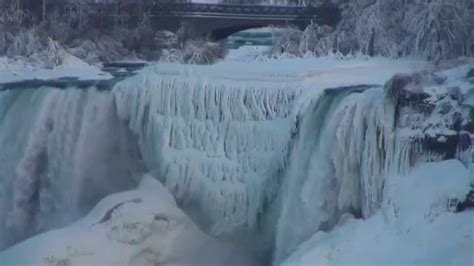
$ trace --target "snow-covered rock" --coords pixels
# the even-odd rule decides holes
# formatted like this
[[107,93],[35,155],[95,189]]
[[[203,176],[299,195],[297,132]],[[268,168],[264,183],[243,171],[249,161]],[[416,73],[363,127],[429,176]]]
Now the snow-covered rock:
[[386,84],[385,89],[396,105],[398,134],[404,137],[421,143],[425,150],[429,150],[444,159],[459,158],[460,154],[469,149],[471,144],[468,132],[474,130],[472,118],[470,114],[472,107],[469,107],[470,90],[473,88],[468,79],[466,74],[473,65],[472,60],[468,60],[439,66],[434,69],[408,75],[398,75],[394,77]]
[[157,181],[151,175],[144,175],[138,189],[109,196],[104,199],[84,218],[69,226],[42,234],[32,238],[0,253],[0,265],[161,265],[249,265],[253,263],[231,246],[208,237],[179,209],[170,193]]
[[463,200],[468,192],[470,175],[467,169],[459,161],[446,161],[438,163],[429,163],[420,165],[407,176],[392,176],[386,185],[385,196],[381,209],[373,216],[367,220],[351,219],[330,232],[318,232],[302,245],[286,259],[283,265],[319,265],[323,266],[348,264],[355,265],[384,265],[389,264],[412,265],[472,265],[473,261],[474,239],[474,210],[469,210],[459,213],[454,213],[449,204],[451,199]]

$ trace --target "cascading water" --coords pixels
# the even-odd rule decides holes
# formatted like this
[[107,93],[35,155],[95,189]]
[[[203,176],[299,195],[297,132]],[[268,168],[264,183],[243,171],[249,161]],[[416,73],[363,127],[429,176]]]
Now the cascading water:
[[395,132],[395,106],[385,97],[383,87],[378,87],[358,92],[360,88],[336,90],[326,90],[309,104],[299,115],[299,132],[292,146],[290,159],[282,185],[281,211],[276,231],[276,243],[274,257],[276,263],[280,262],[300,244],[317,231],[329,231],[336,225],[344,214],[367,218],[377,210],[382,201],[385,175],[392,172],[402,173],[408,170],[412,161],[412,144],[408,141],[397,139]]
[[103,197],[112,193],[133,188],[140,174],[144,172],[144,166],[134,136],[116,116],[114,98],[108,93],[100,92],[93,88],[87,90],[43,88],[37,90],[24,88],[20,90],[0,92],[0,160],[2,167],[0,174],[0,248],[4,247],[44,230],[70,223],[87,212]]

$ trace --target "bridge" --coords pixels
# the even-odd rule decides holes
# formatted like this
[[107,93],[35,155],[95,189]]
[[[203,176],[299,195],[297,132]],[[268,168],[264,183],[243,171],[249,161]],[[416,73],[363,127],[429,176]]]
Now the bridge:
[[[246,29],[269,26],[282,26],[293,25],[302,29],[311,23],[334,26],[341,20],[341,14],[339,9],[336,5],[330,4],[325,4],[315,7],[287,6],[272,6],[241,4],[214,4],[192,3],[165,3],[153,1],[153,3],[145,6],[131,3],[123,9],[127,11],[127,17],[134,19],[138,23],[139,19],[146,16],[155,29],[160,30],[169,30],[175,32],[181,27],[182,23],[186,23],[193,26],[193,30],[197,35],[208,36],[215,40],[225,39],[232,34]],[[117,11],[116,5],[100,3],[93,3],[92,5],[95,10],[99,10],[98,14],[101,24],[109,25],[120,16]]]

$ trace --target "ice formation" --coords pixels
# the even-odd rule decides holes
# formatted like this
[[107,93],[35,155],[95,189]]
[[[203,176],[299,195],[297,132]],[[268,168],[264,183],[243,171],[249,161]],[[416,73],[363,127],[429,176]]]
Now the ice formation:
[[353,264],[358,265],[384,265],[392,263],[403,265],[423,264],[428,265],[472,265],[472,250],[474,249],[473,228],[474,211],[452,213],[452,206],[448,204],[451,200],[464,197],[469,190],[470,173],[459,161],[451,160],[442,162],[419,164],[409,175],[390,175],[387,179],[387,184],[384,190],[384,199],[379,210],[372,216],[366,220],[354,219],[346,219],[342,221],[330,232],[319,232],[315,234],[302,244],[281,265],[320,265],[324,266]]
[[[419,68],[422,64],[411,62],[390,62],[383,60],[379,62],[363,61],[355,63],[356,68],[348,69],[336,60],[322,59],[312,65],[310,61],[301,61],[288,71],[282,69],[280,63],[260,64],[261,68],[244,69],[231,75],[228,71],[248,67],[248,63],[230,63],[200,68],[171,65],[160,65],[146,69],[142,74],[118,84],[114,91],[119,116],[129,124],[130,129],[138,135],[141,149],[149,170],[171,190],[181,204],[193,203],[200,209],[212,232],[218,234],[241,227],[256,228],[264,223],[267,210],[278,195],[289,157],[298,156],[298,151],[290,152],[289,148],[298,132],[297,117],[314,110],[299,110],[301,106],[308,105],[324,89],[350,83],[346,78],[356,74],[363,76],[377,68],[379,75],[354,81],[351,85],[368,84],[383,82],[396,72]],[[308,78],[319,79],[320,87],[314,88],[318,81],[310,85],[303,82]],[[333,94],[343,98],[349,94],[343,89]],[[378,126],[383,126],[375,123],[371,129],[375,135]],[[373,108],[382,117],[384,110]],[[371,102],[364,108],[369,109],[376,105]],[[374,123],[377,117],[366,118]],[[312,128],[316,133],[323,128]],[[379,155],[366,153],[366,157]],[[365,131],[365,125],[360,125],[361,130]],[[385,103],[378,103],[380,108]]]
[[[274,264],[281,263],[303,242],[318,231],[330,231],[349,216],[370,219],[384,203],[388,175],[405,174],[417,160],[432,156],[423,152],[419,144],[397,131],[396,124],[397,109],[392,98],[388,96],[384,83],[397,72],[412,72],[424,65],[406,61],[372,60],[341,61],[324,58],[293,61],[289,70],[283,62],[260,62],[256,68],[247,62],[232,62],[208,66],[189,66],[161,64],[144,69],[141,73],[118,84],[110,91],[99,91],[95,88],[62,90],[50,88],[28,89],[0,92],[0,162],[3,168],[0,176],[0,249],[41,231],[62,225],[82,215],[106,195],[132,188],[145,170],[155,177],[171,192],[178,204],[204,232],[214,236],[241,240],[272,254]],[[254,238],[242,239],[251,234]]]
[[26,89],[0,92],[0,163],[2,167],[0,174],[0,248],[43,230],[69,223],[88,211],[102,198],[111,193],[133,188],[136,182],[132,177],[145,169],[134,137],[117,116],[113,97],[106,93],[100,92],[93,88],[87,90],[42,88],[38,90]]
[[0,265],[150,265],[231,265],[254,265],[254,262],[245,257],[239,250],[230,245],[211,238],[202,232],[177,205],[171,194],[153,177],[149,175],[145,175],[139,185],[138,189],[111,195],[102,200],[88,215],[70,226],[39,235],[13,247],[0,254]]
[[[275,262],[279,262],[310,235],[320,230],[325,231],[331,230],[345,213],[366,218],[371,216],[379,207],[383,198],[382,194],[386,176],[390,173],[405,173],[410,167],[417,153],[416,145],[404,139],[397,138],[395,132],[395,106],[384,94],[383,88],[378,87],[359,92],[348,89],[339,91],[326,91],[311,103],[305,110],[301,110],[299,117],[299,133],[292,145],[291,155],[282,186],[282,208],[276,232]],[[298,227],[293,223],[298,220]]]
[[301,90],[293,84],[270,84],[241,82],[225,83],[213,81],[197,81],[190,78],[155,73],[130,79],[118,85],[115,91],[118,113],[121,118],[129,122],[129,126],[140,138],[140,146],[150,171],[160,178],[182,204],[192,203],[201,208],[213,226],[212,230],[217,234],[224,230],[230,230],[234,227],[255,225],[259,215],[263,215],[265,202],[269,202],[277,191],[280,174],[284,167],[288,152],[289,140],[294,129],[294,119],[291,115],[291,106]]

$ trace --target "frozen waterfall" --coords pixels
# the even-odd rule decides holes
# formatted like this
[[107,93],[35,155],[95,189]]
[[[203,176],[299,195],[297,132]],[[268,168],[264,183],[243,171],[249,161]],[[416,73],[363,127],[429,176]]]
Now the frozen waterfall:
[[346,215],[368,218],[379,208],[382,201],[384,184],[386,175],[392,172],[403,173],[408,170],[416,153],[415,145],[406,140],[396,139],[395,128],[395,105],[385,96],[382,86],[359,91],[361,88],[334,90],[326,90],[317,97],[304,109],[298,115],[299,130],[292,147],[289,163],[282,184],[282,204],[276,232],[275,262],[280,262],[300,244],[317,231],[329,231]]
[[2,167],[0,174],[0,248],[4,247],[41,231],[70,223],[87,212],[101,199],[107,195],[135,187],[137,180],[133,180],[134,175],[137,179],[144,171],[144,166],[134,137],[116,115],[114,99],[110,94],[98,91],[93,88],[87,90],[43,88],[36,90],[26,88],[20,90],[0,92],[0,163]]
[[278,190],[281,174],[288,156],[290,140],[294,130],[294,117],[291,112],[294,101],[300,92],[300,88],[294,84],[234,82],[230,85],[225,83],[206,81],[171,75],[148,74],[130,79],[118,85],[115,91],[119,117],[129,122],[129,126],[140,138],[140,146],[150,171],[161,180],[182,205],[191,204],[200,209],[204,219],[212,225],[211,231],[216,234],[232,230],[237,227],[254,227],[265,212],[265,206],[271,202]]
[[[145,171],[157,179],[172,193],[180,207],[208,234],[250,244],[266,255],[272,253],[274,264],[279,263],[300,244],[317,231],[331,230],[344,216],[370,217],[379,207],[384,195],[385,176],[391,172],[403,173],[415,162],[418,151],[417,145],[397,137],[395,126],[396,108],[378,80],[345,87],[328,85],[338,72],[327,71],[323,68],[306,74],[320,79],[320,87],[302,82],[305,77],[290,73],[285,76],[257,73],[237,80],[238,75],[209,75],[212,69],[202,68],[174,70],[149,68],[117,84],[112,91],[99,91],[95,88],[62,90],[53,88],[27,89],[0,92],[0,161],[4,169],[0,173],[0,249],[39,232],[64,225],[89,211],[101,198],[112,193],[134,188]],[[389,69],[385,75],[389,77],[399,69]]]
[[197,74],[171,72],[164,74],[152,69],[145,75],[140,75],[119,84],[114,91],[119,115],[139,137],[140,146],[149,170],[165,184],[184,208],[190,204],[202,226],[208,226],[207,231],[215,235],[240,232],[242,228],[263,234],[262,238],[274,240],[274,258],[277,263],[317,230],[329,230],[346,214],[368,218],[378,209],[383,197],[384,178],[389,172],[405,173],[415,161],[419,146],[407,140],[396,138],[395,123],[396,107],[381,86],[356,86],[322,90],[307,88],[296,82],[270,82],[264,79],[226,82],[212,79],[196,79]]

